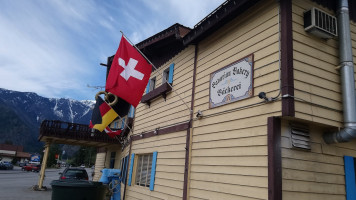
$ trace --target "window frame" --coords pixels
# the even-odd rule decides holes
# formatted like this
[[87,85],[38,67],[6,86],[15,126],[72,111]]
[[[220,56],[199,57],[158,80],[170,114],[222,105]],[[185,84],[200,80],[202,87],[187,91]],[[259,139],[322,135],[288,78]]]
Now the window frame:
[[162,78],[163,76],[162,80],[162,84],[166,83],[167,82],[168,82],[169,77],[170,73],[169,75],[170,71],[170,67],[166,68],[162,73]]
[[121,182],[124,184],[126,184],[126,180],[129,164],[129,155],[124,156],[121,160],[121,170],[120,168],[121,174],[120,173],[121,178]]
[[153,91],[156,87],[156,77],[154,77],[150,79],[149,92]]
[[[147,153],[143,154],[136,154],[135,157],[135,165],[134,172],[135,172],[133,180],[133,184],[137,186],[150,188],[151,177],[152,167],[153,156],[153,153]],[[144,162],[142,162],[146,155],[148,159],[148,160],[146,163],[147,166],[143,166],[144,164]],[[146,169],[145,177],[141,177],[142,175],[143,169]],[[145,183],[141,182],[141,180],[145,180]],[[141,161],[140,163],[140,159],[141,157]],[[138,172],[139,170],[140,172],[140,173]]]

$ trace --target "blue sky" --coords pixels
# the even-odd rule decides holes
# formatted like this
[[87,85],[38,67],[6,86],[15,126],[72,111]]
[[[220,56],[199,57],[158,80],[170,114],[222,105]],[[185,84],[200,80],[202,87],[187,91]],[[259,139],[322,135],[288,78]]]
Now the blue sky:
[[99,0],[5,0],[1,2],[0,17],[0,88],[28,92],[35,92],[41,96],[58,98],[62,97],[80,100],[94,100],[95,94],[100,90],[86,87],[88,84],[92,86],[104,86],[106,69],[98,64],[106,62],[107,57],[112,55],[116,52],[121,36],[120,29],[132,42],[137,43],[167,28],[175,23],[179,23],[192,28],[198,22],[225,1],[223,0],[107,0],[103,1]]

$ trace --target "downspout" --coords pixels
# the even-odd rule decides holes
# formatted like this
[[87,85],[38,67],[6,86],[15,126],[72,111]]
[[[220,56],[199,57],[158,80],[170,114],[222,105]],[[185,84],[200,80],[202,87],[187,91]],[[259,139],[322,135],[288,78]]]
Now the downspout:
[[323,135],[324,141],[328,144],[335,143],[348,142],[356,138],[356,108],[355,89],[354,70],[352,48],[351,43],[350,26],[349,15],[348,0],[340,0],[337,8],[339,37],[339,45],[341,81],[343,105],[344,128],[337,132],[331,133],[327,133]]
[[191,111],[190,115],[189,126],[187,130],[186,140],[186,144],[185,151],[186,149],[185,160],[184,175],[183,194],[183,198],[181,199],[185,200],[189,199],[189,193],[190,179],[191,159],[192,144],[193,130],[193,115],[194,109],[195,89],[197,64],[198,50],[198,44],[200,43],[195,44],[194,60],[193,77],[192,89],[191,100]]

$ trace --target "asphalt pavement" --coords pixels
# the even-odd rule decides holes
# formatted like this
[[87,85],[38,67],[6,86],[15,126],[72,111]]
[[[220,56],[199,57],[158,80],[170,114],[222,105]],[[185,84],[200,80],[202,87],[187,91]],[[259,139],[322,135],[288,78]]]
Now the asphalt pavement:
[[[33,186],[38,184],[39,176],[40,173],[34,172],[28,172],[22,171],[20,167],[15,166],[13,170],[0,170],[0,200],[51,200],[52,190],[50,183],[54,180],[58,180],[59,176],[59,172],[63,172],[64,168],[58,169],[46,169],[44,182],[43,185],[47,187],[47,191],[34,191],[32,188]],[[89,176],[89,180],[91,180],[92,169],[86,168]]]

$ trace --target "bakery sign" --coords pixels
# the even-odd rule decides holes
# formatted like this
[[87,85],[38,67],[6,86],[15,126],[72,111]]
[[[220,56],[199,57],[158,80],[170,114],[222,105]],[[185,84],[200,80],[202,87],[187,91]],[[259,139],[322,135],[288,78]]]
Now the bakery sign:
[[210,75],[210,96],[209,107],[212,108],[223,105],[240,100],[251,97],[253,94],[253,54],[248,56],[237,61],[222,68],[215,72]]

